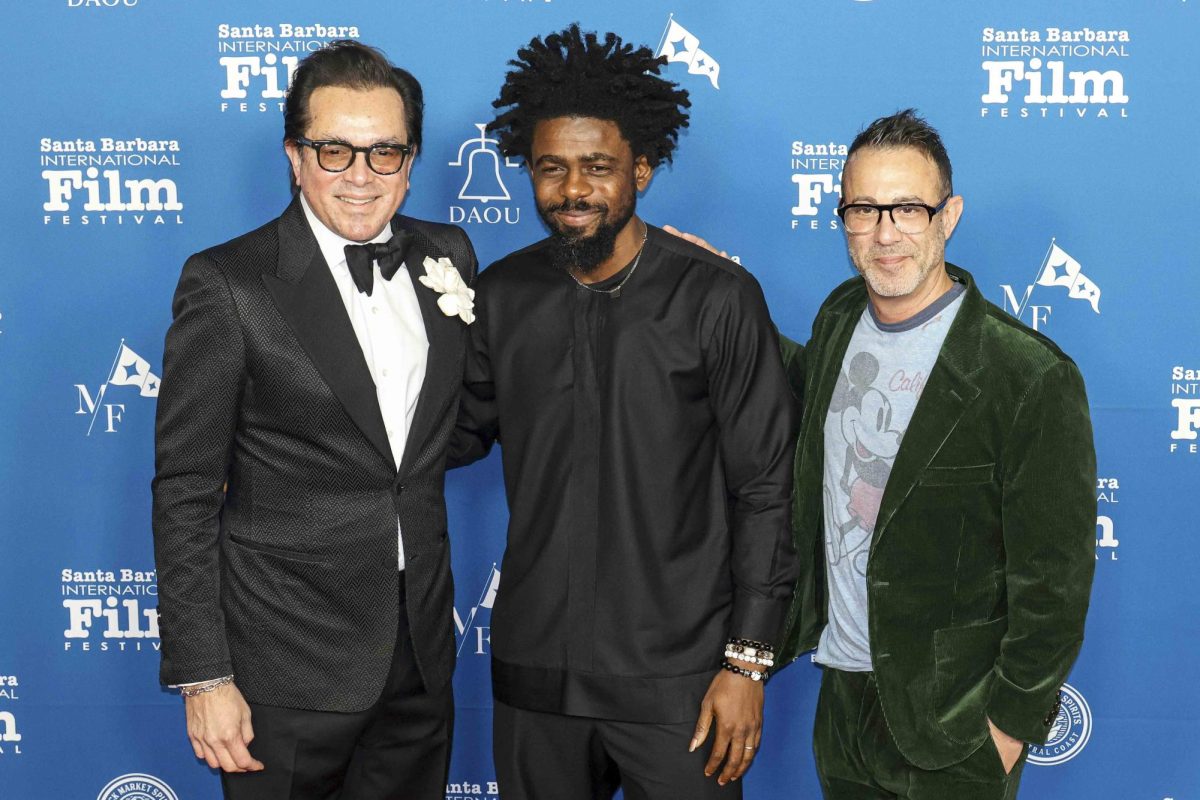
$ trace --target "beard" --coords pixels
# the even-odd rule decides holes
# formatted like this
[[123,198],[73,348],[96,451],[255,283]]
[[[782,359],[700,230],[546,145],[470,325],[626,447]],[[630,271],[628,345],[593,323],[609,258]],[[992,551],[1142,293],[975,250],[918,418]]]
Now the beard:
[[[584,275],[590,274],[611,257],[614,251],[616,238],[633,216],[635,207],[632,197],[614,210],[602,203],[590,203],[584,200],[566,201],[559,204],[537,207],[538,213],[551,231],[549,253],[553,266],[564,271],[575,271]],[[559,225],[553,215],[561,211],[596,211],[600,213],[599,222],[594,232],[589,235],[566,229]]]

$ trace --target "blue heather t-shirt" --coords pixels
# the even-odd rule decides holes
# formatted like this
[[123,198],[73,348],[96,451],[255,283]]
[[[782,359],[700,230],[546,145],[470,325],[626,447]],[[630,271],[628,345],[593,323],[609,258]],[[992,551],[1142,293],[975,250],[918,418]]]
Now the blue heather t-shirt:
[[820,638],[815,659],[823,665],[847,671],[871,671],[866,574],[870,546],[883,493],[906,430],[950,326],[959,309],[965,285],[957,283],[940,298],[909,320],[893,324],[879,323],[869,302],[858,322],[845,355],[824,427],[825,450],[823,487],[826,566],[829,597],[829,621]]

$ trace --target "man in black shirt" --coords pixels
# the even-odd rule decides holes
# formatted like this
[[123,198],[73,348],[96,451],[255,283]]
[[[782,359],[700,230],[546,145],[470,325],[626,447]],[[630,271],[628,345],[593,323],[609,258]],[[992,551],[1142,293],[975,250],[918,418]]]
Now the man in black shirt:
[[789,531],[790,472],[794,443],[793,401],[761,289],[742,267],[646,224],[635,215],[636,200],[663,159],[669,161],[688,107],[687,94],[656,75],[665,61],[608,33],[603,41],[574,27],[522,48],[494,106],[507,109],[491,124],[506,155],[524,157],[550,238],[498,261],[481,275],[452,464],[477,460],[500,440],[511,519],[492,625],[496,771],[504,798],[610,797],[620,785],[627,798],[735,798],[760,740],[764,678],[798,567]]

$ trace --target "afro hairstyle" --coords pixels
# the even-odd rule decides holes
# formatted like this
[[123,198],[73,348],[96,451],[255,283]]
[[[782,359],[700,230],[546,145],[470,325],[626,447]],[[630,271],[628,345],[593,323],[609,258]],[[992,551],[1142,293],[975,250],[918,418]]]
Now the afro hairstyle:
[[652,169],[664,161],[670,162],[681,129],[688,126],[687,108],[691,107],[687,91],[658,75],[668,59],[656,56],[648,47],[635,48],[610,31],[601,42],[595,32],[582,33],[577,23],[563,31],[531,40],[509,64],[515,68],[508,72],[498,98],[492,104],[497,110],[507,108],[487,128],[498,133],[499,149],[507,156],[530,158],[534,129],[538,121],[562,117],[588,117],[613,121],[637,158],[644,155]]

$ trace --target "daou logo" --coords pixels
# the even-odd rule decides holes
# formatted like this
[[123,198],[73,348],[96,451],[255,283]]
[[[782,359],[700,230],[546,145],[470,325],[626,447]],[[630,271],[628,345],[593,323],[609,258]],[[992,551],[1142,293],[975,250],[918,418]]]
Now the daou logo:
[[138,5],[139,0],[67,0],[67,6],[71,8],[104,8],[133,7]]
[[520,162],[501,156],[498,140],[487,136],[485,123],[474,123],[479,135],[465,140],[460,146],[456,158],[447,165],[454,167],[466,168],[466,172],[462,185],[457,195],[458,200],[481,204],[469,206],[455,205],[450,206],[449,221],[455,224],[516,224],[520,218],[520,208],[503,202],[511,200],[511,195],[504,181],[503,170],[520,168]]

